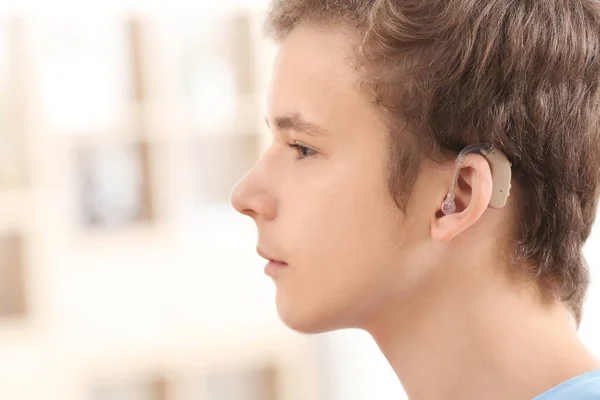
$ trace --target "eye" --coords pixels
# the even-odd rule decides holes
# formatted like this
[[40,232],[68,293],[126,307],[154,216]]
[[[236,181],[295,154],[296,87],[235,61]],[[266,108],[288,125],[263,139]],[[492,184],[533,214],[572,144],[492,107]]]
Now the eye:
[[287,145],[291,148],[295,149],[297,153],[297,155],[296,159],[298,160],[314,155],[317,151],[313,149],[303,145],[296,143],[287,143]]

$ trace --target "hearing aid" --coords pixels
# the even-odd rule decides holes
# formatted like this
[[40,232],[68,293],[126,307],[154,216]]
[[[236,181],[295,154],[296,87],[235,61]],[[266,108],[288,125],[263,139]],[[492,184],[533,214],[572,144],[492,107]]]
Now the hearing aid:
[[455,197],[455,192],[461,167],[464,160],[467,155],[473,153],[478,153],[486,158],[490,166],[493,182],[493,186],[491,198],[488,207],[497,209],[501,208],[505,205],[510,194],[512,171],[512,164],[501,150],[489,144],[479,144],[475,145],[470,145],[463,149],[459,154],[456,161],[453,173],[453,180],[448,193],[442,205],[442,211],[446,216],[456,212]]

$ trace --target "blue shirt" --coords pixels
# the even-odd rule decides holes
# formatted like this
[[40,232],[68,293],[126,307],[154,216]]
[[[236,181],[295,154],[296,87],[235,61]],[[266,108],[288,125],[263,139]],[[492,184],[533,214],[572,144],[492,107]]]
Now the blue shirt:
[[598,369],[568,380],[540,395],[534,398],[533,400],[600,400],[600,369]]

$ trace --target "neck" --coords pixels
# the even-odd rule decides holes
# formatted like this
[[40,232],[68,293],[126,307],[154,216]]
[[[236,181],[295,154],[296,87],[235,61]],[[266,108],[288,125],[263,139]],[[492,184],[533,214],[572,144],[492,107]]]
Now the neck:
[[387,309],[373,319],[366,330],[372,335],[395,371],[411,400],[464,399],[531,399],[563,381],[599,367],[599,363],[584,347],[578,339],[569,312],[561,303],[543,304],[537,291],[531,285],[518,290],[501,279],[478,279],[476,269],[471,269],[470,279],[445,276],[412,298],[409,303],[405,299],[387,302]]

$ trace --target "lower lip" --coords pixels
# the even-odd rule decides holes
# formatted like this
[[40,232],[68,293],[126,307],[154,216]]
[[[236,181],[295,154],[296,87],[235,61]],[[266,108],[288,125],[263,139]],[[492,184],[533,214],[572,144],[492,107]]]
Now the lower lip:
[[269,261],[265,267],[264,271],[266,275],[271,277],[275,276],[278,272],[288,267],[288,264],[280,262],[274,261]]

